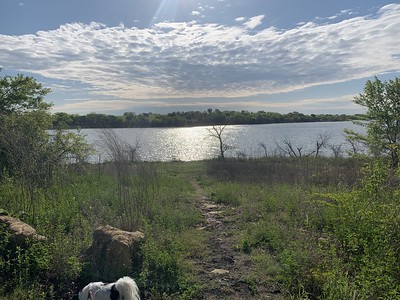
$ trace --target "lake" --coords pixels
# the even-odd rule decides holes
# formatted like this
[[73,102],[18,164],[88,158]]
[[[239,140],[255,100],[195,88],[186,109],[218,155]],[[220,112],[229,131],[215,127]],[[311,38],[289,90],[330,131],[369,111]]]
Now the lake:
[[[232,148],[226,152],[226,157],[235,157],[239,156],[254,157],[282,155],[280,148],[285,146],[284,140],[289,141],[295,148],[300,148],[303,155],[315,150],[315,145],[319,135],[329,136],[329,145],[341,146],[341,155],[346,156],[345,152],[350,149],[350,145],[346,142],[343,131],[346,127],[362,133],[363,128],[350,122],[319,122],[317,123],[295,123],[252,125],[227,125],[222,134],[224,143]],[[200,127],[170,128],[131,128],[113,129],[120,138],[133,145],[139,144],[138,154],[142,161],[171,161],[175,160],[188,161],[204,160],[219,157],[219,142],[217,138],[211,137],[208,131],[212,126],[202,126]],[[99,146],[99,129],[82,129],[81,132],[85,135],[88,142],[94,145],[97,152],[90,160],[94,162],[107,160],[107,155]],[[333,156],[333,151],[328,147],[323,150],[321,154],[327,156]]]

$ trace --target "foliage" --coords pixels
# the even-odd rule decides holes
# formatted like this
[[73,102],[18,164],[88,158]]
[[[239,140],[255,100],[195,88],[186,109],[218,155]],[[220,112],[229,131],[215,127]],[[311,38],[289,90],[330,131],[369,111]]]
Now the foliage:
[[[75,168],[67,168],[62,181],[53,181],[49,187],[36,187],[36,220],[33,224],[38,232],[48,238],[45,242],[33,243],[19,252],[13,250],[5,238],[0,240],[1,263],[9,266],[1,279],[4,288],[0,292],[0,297],[31,299],[63,299],[93,278],[91,274],[86,272],[84,254],[91,242],[91,234],[94,228],[106,224],[129,230],[141,230],[145,232],[146,238],[139,256],[141,269],[134,269],[132,273],[142,290],[146,287],[155,297],[166,298],[170,295],[181,295],[189,298],[197,289],[190,284],[191,273],[184,261],[194,253],[200,251],[201,232],[192,228],[201,221],[201,216],[188,198],[192,190],[186,179],[163,164],[134,164],[125,176],[123,202],[118,197],[118,179],[109,163],[104,165],[100,169],[96,166],[90,167],[84,172],[77,173]],[[0,183],[0,207],[27,222],[31,221],[30,210],[26,211],[24,203],[29,203],[29,197],[20,191],[19,182],[10,177]],[[22,263],[16,263],[18,258]]]
[[184,276],[183,277],[182,270],[179,265],[179,252],[177,247],[177,243],[172,241],[164,236],[158,241],[153,240],[152,237],[148,238],[142,248],[142,261],[140,277],[140,281],[144,287],[157,294],[169,293],[170,294],[180,290]]
[[79,163],[83,162],[90,151],[90,147],[82,135],[66,131],[61,127],[51,131],[46,130],[51,127],[52,117],[48,111],[52,104],[45,103],[43,97],[51,91],[44,87],[33,78],[20,75],[15,77],[7,76],[0,79],[0,104],[2,108],[0,115],[0,181],[11,177],[14,181],[18,181],[24,194],[28,195],[29,201],[28,209],[33,222],[36,216],[36,189],[44,187],[48,187],[61,176],[70,162]]
[[[339,299],[338,292],[341,298],[368,299],[375,299],[379,298],[394,299],[400,295],[400,283],[398,279],[400,260],[398,249],[400,238],[399,232],[400,226],[400,214],[398,202],[398,187],[394,185],[393,176],[388,165],[381,161],[376,161],[370,165],[366,165],[363,171],[364,178],[360,186],[349,192],[324,195],[325,199],[322,206],[325,217],[323,228],[330,233],[335,241],[336,247],[325,245],[323,249],[330,254],[330,259],[325,260],[324,264],[319,266],[314,276],[321,277],[323,293],[326,299]],[[340,269],[341,275],[337,274]]]
[[[12,175],[22,176],[27,173],[30,174],[26,177],[32,176],[32,173],[37,171],[36,168],[38,163],[45,158],[45,151],[47,137],[47,133],[43,129],[50,123],[50,117],[46,112],[40,111],[35,111],[20,115],[12,115],[3,117],[1,121],[2,125],[0,131],[0,148],[2,153],[1,168]],[[37,174],[37,178],[42,178],[43,173],[39,172]],[[48,170],[40,170],[45,172]]]
[[[37,137],[41,142],[45,129],[49,128],[51,121],[47,112],[51,105],[44,102],[43,99],[46,94],[50,92],[50,89],[45,88],[32,77],[26,77],[22,75],[18,75],[14,77],[8,76],[0,77],[0,174],[5,170],[9,171],[18,159],[15,154],[15,148],[23,147],[27,143],[34,141]],[[22,124],[17,124],[20,119]]]
[[59,293],[66,292],[70,286],[70,282],[76,280],[82,269],[82,263],[79,259],[80,254],[78,249],[71,247],[71,243],[75,243],[73,239],[65,239],[62,235],[60,231],[53,237],[49,236],[48,240],[44,241],[27,240],[25,245],[21,246],[15,244],[9,237],[8,232],[2,229],[0,233],[1,237],[0,250],[0,266],[2,271],[0,277],[1,287],[0,294],[11,294],[10,298],[16,297],[16,292],[21,293],[21,298],[32,299],[53,299],[53,292],[54,284],[58,284]]
[[44,96],[50,92],[51,89],[45,88],[32,77],[28,77],[20,74],[14,77],[12,76],[5,76],[0,79],[0,115],[20,114],[28,111],[35,110],[47,111],[52,105],[43,101]]
[[21,177],[29,178],[39,185],[43,185],[50,180],[56,168],[61,166],[73,159],[74,162],[80,162],[85,160],[86,155],[90,152],[90,148],[85,141],[84,136],[60,129],[50,132],[45,131],[51,121],[51,117],[48,113],[41,111],[34,111],[19,115],[15,115],[4,117],[0,133],[3,157],[1,161],[3,165],[2,168],[7,170],[9,174]]
[[120,128],[143,127],[171,127],[194,126],[209,126],[210,124],[219,125],[250,124],[291,123],[296,122],[316,122],[339,121],[347,121],[361,118],[361,115],[340,115],[324,114],[314,115],[316,114],[307,115],[297,112],[293,112],[286,114],[271,112],[260,111],[256,112],[242,111],[224,111],[208,109],[207,111],[202,111],[172,112],[167,114],[147,113],[136,114],[132,112],[126,112],[121,116],[109,115],[97,113],[91,113],[86,115],[82,115],[61,113],[54,113],[53,127],[57,127],[60,123],[66,125],[70,128]]
[[[288,291],[287,297],[295,299],[397,299],[400,294],[399,268],[400,262],[398,247],[400,240],[400,217],[398,178],[387,163],[378,160],[366,165],[360,172],[358,184],[346,185],[344,180],[339,186],[334,182],[322,185],[312,180],[307,183],[298,180],[299,184],[289,184],[294,180],[271,182],[260,176],[257,182],[245,179],[248,170],[239,176],[228,176],[229,180],[222,180],[221,173],[208,173],[212,176],[216,175],[220,180],[207,180],[211,191],[217,191],[215,197],[225,190],[240,191],[240,202],[239,206],[241,230],[238,234],[238,248],[249,256],[260,267],[249,275],[270,285],[278,284]],[[247,164],[255,171],[251,161],[233,162],[226,168],[232,171],[232,165],[239,165],[238,170],[243,170]],[[297,161],[286,159],[285,171],[290,170],[290,160],[293,167]],[[310,169],[313,163],[302,167]],[[337,164],[337,160],[332,159],[331,164]]]
[[345,131],[350,139],[364,142],[369,146],[371,153],[377,156],[384,154],[390,155],[393,167],[396,168],[399,162],[400,128],[400,78],[383,82],[376,78],[375,81],[368,81],[365,85],[364,92],[354,99],[355,103],[364,107],[367,109],[366,116],[368,122],[358,123],[366,127],[367,131],[366,135],[362,135],[350,130]]

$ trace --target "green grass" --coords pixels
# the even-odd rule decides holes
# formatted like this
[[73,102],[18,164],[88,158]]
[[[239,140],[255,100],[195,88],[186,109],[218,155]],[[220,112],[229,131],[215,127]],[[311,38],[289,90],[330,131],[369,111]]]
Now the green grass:
[[[82,175],[67,174],[63,180],[46,189],[36,189],[34,200],[25,198],[22,188],[11,180],[5,181],[0,185],[0,207],[14,216],[23,216],[22,220],[32,224],[40,234],[44,235],[49,239],[44,243],[31,245],[28,249],[15,252],[11,244],[4,239],[0,247],[1,254],[0,265],[4,267],[0,278],[3,285],[2,293],[12,298],[11,291],[16,295],[25,289],[28,299],[30,293],[49,298],[47,291],[51,289],[55,290],[55,298],[59,298],[76,288],[71,284],[87,280],[92,275],[85,273],[85,261],[81,258],[91,242],[91,232],[98,226],[107,224],[128,230],[140,230],[146,233],[146,238],[142,246],[141,264],[142,268],[132,275],[138,278],[138,285],[151,288],[153,295],[183,293],[190,288],[187,282],[190,272],[186,270],[184,260],[196,251],[189,247],[201,239],[200,232],[193,231],[194,225],[201,221],[201,215],[191,202],[192,185],[182,176],[168,172],[168,167],[145,164],[129,171],[120,178],[110,175],[106,169],[100,173],[96,170],[90,171]],[[153,284],[158,277],[163,279],[157,285]],[[36,261],[41,257],[47,257],[46,261]]]
[[[237,240],[238,249],[249,255],[258,266],[254,274],[248,275],[264,282],[273,282],[287,291],[286,297],[297,299],[397,299],[400,295],[399,267],[400,258],[398,248],[400,223],[399,188],[396,178],[385,165],[377,161],[359,173],[357,183],[354,179],[335,181],[330,185],[324,180],[315,180],[316,176],[303,177],[313,170],[323,170],[327,177],[332,177],[337,171],[337,166],[329,166],[335,161],[329,160],[309,161],[305,164],[312,166],[311,170],[307,168],[293,178],[277,177],[271,182],[269,175],[253,181],[247,180],[243,173],[235,173],[231,176],[227,176],[232,170],[248,172],[245,161],[230,161],[225,165],[220,162],[209,162],[208,173],[213,178],[205,181],[210,191],[215,191],[215,197],[223,203],[239,205],[241,219],[236,221],[241,224],[241,238]],[[303,163],[295,161],[294,169]]]
[[33,200],[14,178],[4,178],[0,183],[0,208],[35,226],[38,232],[48,238],[46,242],[32,242],[26,249],[16,248],[9,241],[7,234],[1,229],[0,250],[0,299],[62,299],[92,278],[86,271],[85,251],[91,243],[93,228],[107,224],[127,230],[142,230],[147,235],[141,247],[137,266],[132,272],[141,289],[151,293],[155,299],[190,299],[201,292],[193,261],[207,255],[205,232],[194,229],[204,219],[194,204],[195,190],[191,181],[196,180],[211,200],[230,208],[225,213],[238,230],[233,236],[236,247],[254,263],[253,271],[244,278],[256,298],[256,286],[261,283],[276,287],[289,299],[398,299],[400,292],[400,258],[398,246],[400,242],[400,219],[398,175],[390,172],[383,163],[377,162],[360,172],[360,161],[323,159],[300,161],[280,158],[275,161],[270,159],[264,160],[152,163],[139,164],[117,171],[112,165],[90,166],[82,173],[66,172],[58,182],[46,188],[36,188]]

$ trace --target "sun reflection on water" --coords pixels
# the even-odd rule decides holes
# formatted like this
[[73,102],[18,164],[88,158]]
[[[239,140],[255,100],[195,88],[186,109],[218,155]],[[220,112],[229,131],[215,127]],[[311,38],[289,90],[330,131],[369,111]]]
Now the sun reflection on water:
[[[203,160],[215,158],[219,156],[219,141],[215,137],[211,137],[208,131],[212,127],[201,127],[175,128],[134,128],[114,129],[118,136],[132,145],[139,144],[138,154],[141,160],[146,161],[174,161],[172,160],[184,161]],[[345,139],[342,129],[347,128],[356,130],[360,128],[350,122],[337,122],[335,123],[320,123],[317,125],[312,123],[284,124],[249,125],[237,125],[227,126],[223,133],[223,141],[232,148],[226,152],[226,157],[234,157],[242,155],[249,157],[259,157],[265,155],[265,150],[261,149],[260,144],[262,141],[268,148],[268,155],[276,155],[277,145],[283,137],[287,137],[296,144],[300,144],[305,146],[305,152],[307,147],[314,147],[315,139],[318,135],[325,132],[331,134],[332,138],[330,142],[336,145],[345,144]],[[81,131],[86,135],[86,139],[89,143],[96,144],[99,135],[99,131],[95,129],[85,129]],[[102,161],[107,159],[102,150],[97,148],[97,150],[101,155]],[[94,163],[100,159],[98,154],[91,159]]]

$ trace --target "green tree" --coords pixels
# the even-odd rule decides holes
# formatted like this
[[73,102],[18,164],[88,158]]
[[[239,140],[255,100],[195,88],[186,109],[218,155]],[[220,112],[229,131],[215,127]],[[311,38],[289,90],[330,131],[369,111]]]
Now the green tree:
[[400,78],[383,82],[375,77],[374,81],[368,80],[365,85],[364,93],[354,98],[355,103],[364,107],[367,109],[365,115],[368,121],[356,123],[366,127],[366,133],[365,135],[349,130],[344,130],[350,140],[362,142],[366,145],[374,156],[386,155],[390,156],[393,168],[397,168],[399,164],[400,128]]
[[73,121],[73,116],[68,114],[64,112],[58,112],[53,115],[53,126],[54,128],[63,127],[68,127]]
[[15,77],[6,76],[0,79],[0,104],[1,108],[0,119],[0,175],[13,177],[19,184],[29,199],[29,207],[33,221],[35,217],[35,199],[36,189],[49,186],[54,179],[63,174],[63,170],[67,162],[72,159],[78,161],[87,155],[90,148],[85,141],[82,135],[76,134],[63,130],[61,124],[55,131],[48,131],[52,126],[53,117],[49,111],[51,104],[44,102],[44,96],[51,91],[35,81],[35,79],[19,75]]
[[135,113],[133,112],[125,112],[123,115],[124,122],[126,127],[133,127],[135,122]]
[[12,76],[5,76],[0,79],[0,115],[8,115],[14,113],[19,114],[31,110],[48,110],[52,105],[43,101],[45,95],[46,95],[51,91],[49,88],[45,88],[32,77],[28,77],[20,74],[14,77]]
[[[15,155],[22,152],[18,148],[14,149],[15,153],[10,152],[13,147],[17,144],[18,137],[23,132],[28,138],[28,135],[32,136],[32,133],[36,133],[37,126],[49,126],[49,122],[48,111],[51,105],[43,101],[45,95],[49,93],[50,89],[44,87],[33,78],[24,76],[20,74],[14,77],[12,76],[5,76],[0,79],[0,168],[0,174],[5,171],[10,172],[12,167],[15,163],[16,159]],[[18,118],[21,120],[20,125],[26,122],[20,119],[22,115],[26,115],[36,111],[46,112],[43,114],[37,114],[35,118],[37,122],[32,122],[28,127],[24,126],[17,128]],[[10,143],[14,144],[11,147]]]

